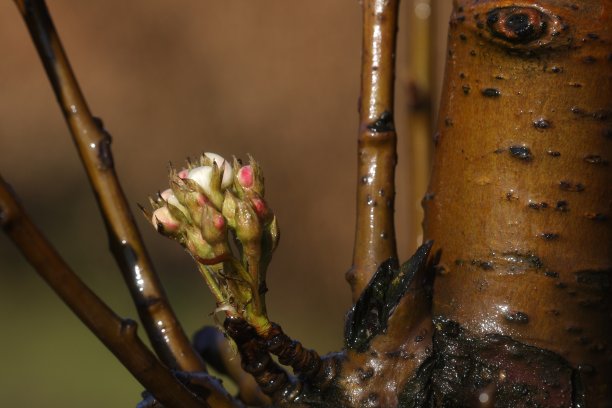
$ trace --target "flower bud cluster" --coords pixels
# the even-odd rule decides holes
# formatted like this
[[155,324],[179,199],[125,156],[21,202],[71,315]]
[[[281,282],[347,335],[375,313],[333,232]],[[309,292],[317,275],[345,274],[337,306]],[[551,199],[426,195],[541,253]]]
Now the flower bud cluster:
[[[250,156],[248,164],[244,165],[235,158],[231,164],[221,156],[213,153],[204,153],[196,163],[188,162],[187,167],[179,171],[171,168],[169,176],[170,187],[151,199],[152,213],[145,212],[158,232],[179,242],[195,259],[220,306],[229,306],[240,314],[244,311],[265,318],[265,306],[261,288],[265,286],[265,270],[280,237],[275,216],[264,200],[264,178],[260,167]],[[234,245],[230,245],[230,239],[235,240]],[[250,316],[241,316],[249,320]]]

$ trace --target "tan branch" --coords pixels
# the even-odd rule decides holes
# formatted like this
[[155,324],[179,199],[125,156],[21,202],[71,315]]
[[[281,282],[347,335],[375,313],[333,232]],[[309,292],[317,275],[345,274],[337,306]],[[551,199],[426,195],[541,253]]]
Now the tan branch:
[[119,318],[93,291],[87,287],[69,267],[24,212],[23,208],[18,203],[10,188],[0,176],[0,225],[7,234],[39,274],[78,317],[119,360],[142,385],[167,407],[206,407],[206,403],[195,396],[180,383],[157,359],[136,334],[137,325],[133,320]]
[[137,308],[141,320],[156,352],[167,366],[185,371],[205,371],[205,366],[190,344],[168,301],[146,251],[114,169],[110,145],[110,136],[102,127],[101,122],[92,116],[69,63],[44,1],[40,0],[14,0],[24,18],[49,78],[93,188],[107,227],[111,250],[121,269]]
[[357,220],[353,259],[353,266],[346,276],[352,287],[353,302],[357,299],[381,262],[391,257],[397,257],[394,223],[394,201],[395,191],[394,182],[396,158],[396,135],[393,120],[394,59],[398,4],[398,0],[363,0],[363,30],[362,75],[360,107],[360,123],[358,148]]
[[404,150],[400,153],[401,157],[406,157],[408,170],[400,184],[406,186],[408,191],[408,246],[410,251],[421,244],[423,235],[422,230],[423,210],[420,202],[426,192],[431,165],[432,147],[432,126],[434,110],[432,104],[432,77],[434,62],[435,27],[433,23],[437,2],[428,0],[416,0],[408,4],[411,8],[408,20],[410,30],[408,45],[410,55],[407,67],[408,77],[403,89],[408,93],[407,130],[407,137]]

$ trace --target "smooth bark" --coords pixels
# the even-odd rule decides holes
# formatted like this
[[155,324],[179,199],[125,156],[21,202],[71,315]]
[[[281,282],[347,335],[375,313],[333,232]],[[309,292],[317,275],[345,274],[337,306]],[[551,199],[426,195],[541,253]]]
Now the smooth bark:
[[200,400],[183,386],[158,360],[136,334],[137,325],[133,320],[120,318],[78,278],[29,218],[21,206],[8,184],[0,177],[0,226],[15,244],[38,273],[77,316],[118,359],[143,386],[155,395],[157,399],[168,407],[204,407],[208,406],[204,400]]
[[[434,169],[428,194],[424,198],[426,239],[434,239],[438,260],[433,306],[434,318],[456,322],[465,336],[481,340],[493,335],[509,336],[514,341],[556,354],[576,371],[572,401],[577,404],[583,386],[588,406],[601,406],[612,399],[610,385],[611,372],[610,316],[611,230],[609,225],[612,180],[609,167],[611,127],[610,31],[610,1],[567,2],[551,0],[534,2],[528,6],[506,1],[463,1],[457,1],[451,20],[446,76],[436,143]],[[529,362],[521,357],[516,382],[529,376]]]
[[396,158],[396,136],[393,118],[393,91],[395,75],[395,58],[398,0],[368,0],[363,2],[363,34],[361,84],[359,111],[360,116],[358,148],[357,218],[352,268],[347,272],[347,279],[351,285],[353,301],[357,299],[380,264],[390,257],[397,257],[395,232],[393,218],[395,191],[394,183]]
[[143,325],[156,352],[165,364],[173,368],[186,371],[206,371],[205,365],[192,348],[168,301],[137,228],[127,201],[115,171],[111,149],[111,138],[99,119],[93,117],[78,84],[44,1],[40,0],[14,0],[27,25],[72,136],[94,192],[107,228],[110,249],[119,265],[136,306]]

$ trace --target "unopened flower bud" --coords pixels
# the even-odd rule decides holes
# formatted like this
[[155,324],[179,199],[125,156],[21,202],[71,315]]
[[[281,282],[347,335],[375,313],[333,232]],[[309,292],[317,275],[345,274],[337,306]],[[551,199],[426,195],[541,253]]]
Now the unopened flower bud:
[[222,214],[210,205],[205,205],[202,210],[201,232],[204,239],[210,244],[214,246],[215,244],[224,243],[227,241],[227,232],[225,219]]
[[234,162],[234,170],[236,174],[234,184],[236,192],[240,198],[242,198],[249,193],[255,193],[263,198],[264,192],[264,181],[263,174],[259,165],[250,155],[249,158],[249,165],[242,166],[236,159]]
[[245,188],[249,188],[253,186],[253,171],[251,166],[247,165],[240,168],[237,175],[237,180],[240,185]]
[[206,194],[211,194],[211,187],[212,167],[208,166],[199,166],[201,167],[196,167],[190,170],[187,178],[195,181],[202,189]]
[[203,155],[208,158],[214,162],[222,172],[223,175],[221,183],[221,188],[224,190],[228,188],[232,183],[233,175],[233,171],[232,167],[229,162],[219,155],[215,153],[207,152]]
[[235,229],[237,238],[244,244],[257,242],[261,239],[262,231],[262,226],[256,214],[250,205],[243,201],[239,200],[237,202],[235,217]]
[[204,239],[199,229],[190,226],[190,227],[186,229],[184,244],[187,249],[196,259],[200,259],[204,260],[209,259],[214,257],[213,247]]
[[269,212],[268,211],[268,207],[264,200],[258,196],[254,194],[254,195],[250,200],[253,207],[255,211],[261,220],[266,220],[268,217]]
[[179,221],[174,218],[166,206],[162,206],[154,211],[151,218],[151,221],[154,226],[159,232],[172,234],[179,231],[180,225]]
[[228,189],[225,193],[222,209],[222,213],[231,228],[235,228],[236,224],[235,220],[236,218],[236,214],[237,202],[238,200]]
[[205,194],[210,201],[218,208],[221,208],[223,201],[223,196],[221,184],[221,176],[218,168],[211,166],[202,166],[193,168],[189,172],[188,180],[193,180]]
[[167,203],[173,206],[178,208],[180,210],[186,215],[188,215],[187,209],[181,204],[174,193],[172,189],[166,189],[160,194],[163,200]]

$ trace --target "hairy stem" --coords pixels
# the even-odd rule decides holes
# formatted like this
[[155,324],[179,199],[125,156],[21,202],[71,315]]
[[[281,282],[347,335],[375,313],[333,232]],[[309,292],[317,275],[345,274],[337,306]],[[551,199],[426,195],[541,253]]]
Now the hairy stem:
[[23,208],[18,203],[10,188],[0,175],[0,224],[3,229],[39,274],[78,317],[119,360],[144,387],[155,395],[156,399],[168,407],[202,407],[208,405],[196,397],[179,382],[157,359],[136,334],[137,325],[134,321],[120,318],[88,287],[74,273],[24,212]]
[[111,250],[123,274],[137,308],[141,320],[156,352],[164,363],[173,368],[185,371],[205,371],[205,366],[190,344],[168,301],[146,251],[114,169],[110,144],[110,136],[103,128],[101,122],[92,116],[69,63],[44,1],[40,0],[15,0],[29,30],[70,130],[101,210],[107,228]]
[[352,269],[347,274],[347,280],[351,283],[353,302],[357,299],[377,269],[378,265],[388,258],[397,256],[393,214],[395,190],[394,183],[394,175],[396,160],[396,135],[393,120],[394,55],[396,39],[398,0],[363,0],[363,38],[360,110],[360,123],[358,143],[357,219]]

